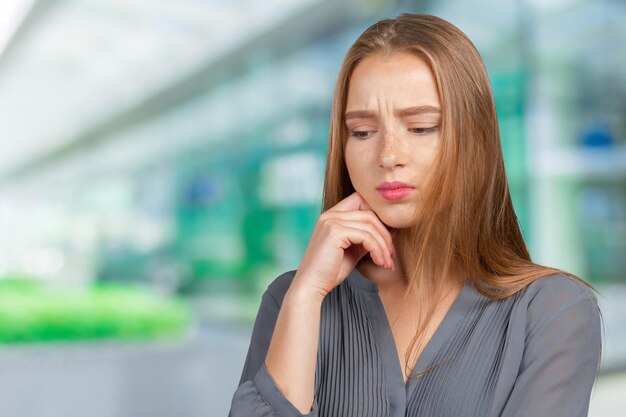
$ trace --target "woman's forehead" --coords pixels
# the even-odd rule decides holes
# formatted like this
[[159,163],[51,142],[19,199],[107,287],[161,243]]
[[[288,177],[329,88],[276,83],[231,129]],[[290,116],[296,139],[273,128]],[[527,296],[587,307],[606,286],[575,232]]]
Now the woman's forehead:
[[385,103],[394,102],[397,109],[418,106],[426,106],[439,107],[439,98],[435,78],[427,63],[416,55],[403,53],[384,58],[379,55],[374,55],[364,58],[355,68],[350,78],[347,95],[346,111],[369,110],[377,108]]

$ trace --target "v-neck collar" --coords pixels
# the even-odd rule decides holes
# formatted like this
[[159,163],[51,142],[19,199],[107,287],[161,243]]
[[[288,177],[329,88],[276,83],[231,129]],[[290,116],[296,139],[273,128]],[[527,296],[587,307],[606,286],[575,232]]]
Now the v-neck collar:
[[361,289],[366,303],[366,310],[372,324],[372,328],[376,341],[379,345],[387,384],[389,388],[388,393],[392,409],[391,416],[404,416],[407,403],[420,379],[412,377],[418,372],[425,370],[430,364],[468,309],[472,296],[472,284],[466,277],[463,287],[428,343],[422,351],[412,371],[411,376],[405,385],[403,374],[391,328],[380,297],[377,283],[363,276],[359,270],[355,267],[347,279],[351,285]]

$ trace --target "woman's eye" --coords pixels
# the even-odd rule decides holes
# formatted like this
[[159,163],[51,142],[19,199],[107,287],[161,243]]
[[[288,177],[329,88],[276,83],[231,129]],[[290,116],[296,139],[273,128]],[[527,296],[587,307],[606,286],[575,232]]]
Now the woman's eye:
[[[410,131],[419,135],[427,135],[433,133],[437,130],[439,126],[434,126],[427,128],[409,128],[409,132]],[[360,131],[350,130],[349,133],[350,136],[358,138],[363,139],[367,138],[368,134],[372,132],[377,132],[375,131]]]
[[350,130],[349,132],[351,137],[352,136],[358,138],[365,138],[366,136],[370,131],[358,131]]
[[410,128],[409,130],[413,132],[421,135],[428,134],[435,132],[438,128],[438,126],[432,126],[434,127],[424,128]]

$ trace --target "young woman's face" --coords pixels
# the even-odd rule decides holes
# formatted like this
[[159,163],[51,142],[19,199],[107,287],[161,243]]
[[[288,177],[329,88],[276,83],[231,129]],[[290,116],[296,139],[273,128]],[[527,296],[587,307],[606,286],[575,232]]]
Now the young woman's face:
[[[440,148],[440,102],[434,77],[427,63],[417,56],[405,53],[396,53],[386,60],[380,55],[372,55],[365,58],[355,67],[350,80],[346,107],[345,120],[348,136],[345,146],[345,161],[353,187],[359,192],[382,221],[390,227],[402,228],[411,226],[415,209],[420,205],[422,191]],[[409,184],[411,188],[385,192],[377,189],[386,181],[398,181]]]

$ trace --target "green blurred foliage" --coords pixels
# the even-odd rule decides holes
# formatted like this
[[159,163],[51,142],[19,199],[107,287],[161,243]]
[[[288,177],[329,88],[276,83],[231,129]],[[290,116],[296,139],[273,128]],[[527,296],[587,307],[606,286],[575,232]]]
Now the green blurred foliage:
[[184,334],[191,322],[191,311],[182,300],[165,298],[141,288],[118,284],[96,284],[83,288],[69,288],[49,285],[27,277],[8,277],[0,280],[0,343],[25,343],[55,341],[67,341],[91,339],[106,339],[125,340],[140,339],[159,340],[177,338]]

